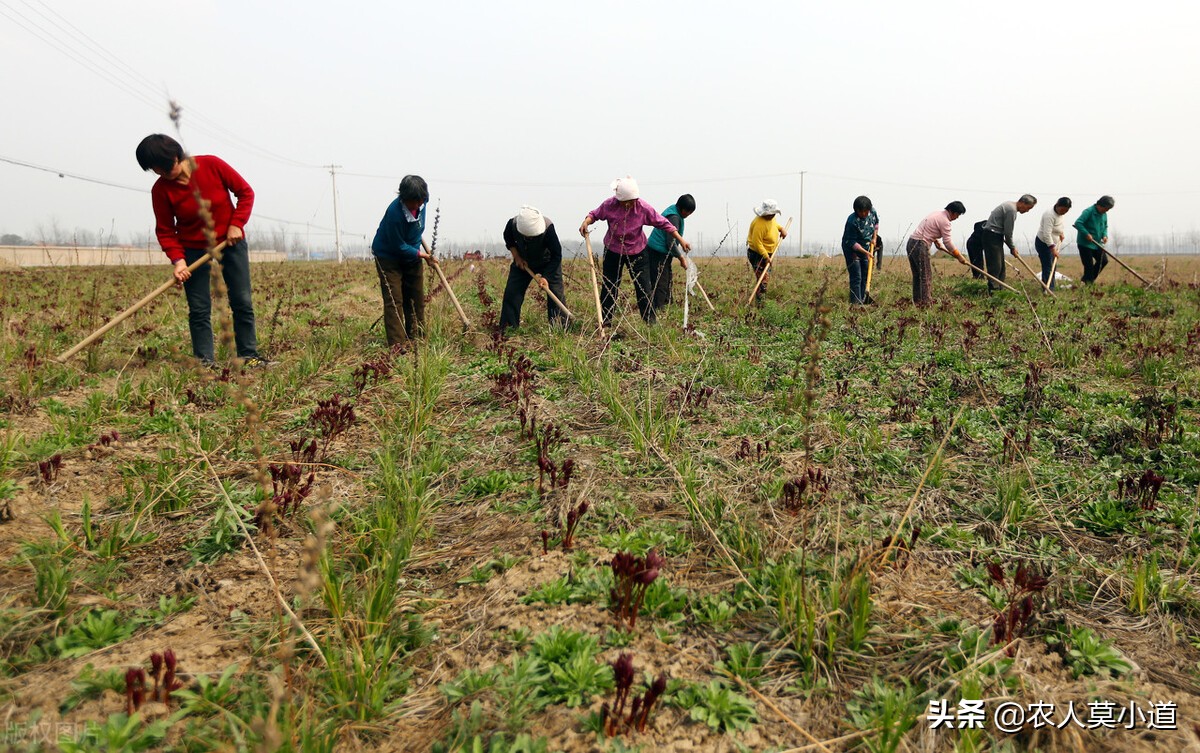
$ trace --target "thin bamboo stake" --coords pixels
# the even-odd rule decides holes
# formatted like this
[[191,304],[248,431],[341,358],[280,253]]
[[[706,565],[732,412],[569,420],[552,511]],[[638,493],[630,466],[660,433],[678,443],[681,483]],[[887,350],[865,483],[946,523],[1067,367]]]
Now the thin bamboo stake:
[[685,280],[684,290],[683,313],[683,328],[686,332],[688,326],[689,312],[689,302],[690,296],[688,286]]
[[967,261],[962,262],[968,267],[983,274],[987,278],[995,282],[999,285],[1008,290],[1015,293],[1019,293],[1016,289],[988,273],[987,271]]
[[[100,338],[118,324],[128,318],[162,294],[178,283],[172,275],[172,279],[164,283],[130,307],[126,309],[76,345],[56,358],[56,362],[63,363]],[[218,253],[226,247],[228,241],[223,241],[186,268],[189,272],[193,272],[201,266],[211,260],[214,253]]]
[[465,328],[470,328],[470,322],[465,313],[451,287],[437,259],[433,254],[427,242],[422,238],[421,240],[422,246],[426,252],[430,254],[430,262],[439,278],[440,282],[449,296]]
[[831,749],[823,742],[819,740],[781,710],[778,706],[743,679],[735,675],[734,678],[743,689],[747,690],[771,710],[790,727],[799,732],[814,746],[828,753],[832,753]]
[[1097,244],[1097,247],[1116,261],[1127,271],[1136,277],[1146,286],[1150,286],[1150,283],[1141,275],[1124,262],[1122,259],[1102,245]]
[[226,504],[233,514],[232,516],[238,524],[258,563],[266,577],[278,603],[291,620],[292,624],[303,636],[305,640],[313,649],[323,665],[329,667],[328,660],[316,639],[303,622],[288,604],[272,572],[263,558],[237,507],[233,502],[209,456],[203,449],[198,436],[191,436],[195,449],[203,458],[206,465],[223,496]]
[[1056,254],[1053,260],[1052,265],[1049,277],[1052,285],[1055,281],[1056,268],[1059,258]]
[[715,312],[715,306],[713,305],[701,283],[697,279],[696,286],[698,290],[699,290],[703,297],[711,312]]
[[595,303],[597,320],[600,334],[603,334],[604,330],[603,314],[600,295],[599,286],[597,279],[596,262],[590,241],[590,234],[585,234],[584,237],[588,258]]

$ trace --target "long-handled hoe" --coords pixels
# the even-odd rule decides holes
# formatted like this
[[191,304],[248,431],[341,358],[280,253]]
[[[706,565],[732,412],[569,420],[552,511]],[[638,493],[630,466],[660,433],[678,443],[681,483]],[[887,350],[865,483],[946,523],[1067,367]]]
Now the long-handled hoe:
[[470,322],[466,316],[443,271],[436,257],[433,255],[427,242],[422,238],[422,246],[426,252],[430,254],[430,263],[439,278],[441,284],[444,288],[449,296],[465,328],[470,328]]
[[[60,363],[64,363],[79,352],[99,339],[111,329],[129,317],[177,284],[173,276],[170,280],[164,283],[130,307],[122,312],[70,349],[60,355],[55,359]],[[186,268],[189,272],[193,272],[212,259],[214,254],[218,254],[227,246],[227,241],[223,241]]]
[[1149,287],[1151,283],[1125,263],[1122,259],[1102,245],[1098,244],[1097,245],[1102,251],[1113,259],[1128,272],[1137,278],[1145,285]]
[[601,303],[599,287],[597,279],[596,262],[590,241],[590,234],[585,234],[584,238],[587,252],[594,296],[599,333],[603,336],[604,330],[603,313]]
[[547,280],[542,276],[534,272],[527,264],[522,261],[521,268],[535,280],[538,285],[558,308],[570,319],[575,319],[574,315],[556,295],[552,291]]
[[1019,293],[1016,289],[995,277],[983,269],[973,264],[969,261],[964,261],[966,266],[982,274],[986,278],[993,281],[1002,287],[1014,293]]
[[1020,264],[1030,276],[1037,280],[1045,292],[1053,296],[1055,295],[1053,291],[1046,282],[1041,279],[1040,275],[1035,274],[1033,270],[1028,266],[1022,257],[1015,257]]

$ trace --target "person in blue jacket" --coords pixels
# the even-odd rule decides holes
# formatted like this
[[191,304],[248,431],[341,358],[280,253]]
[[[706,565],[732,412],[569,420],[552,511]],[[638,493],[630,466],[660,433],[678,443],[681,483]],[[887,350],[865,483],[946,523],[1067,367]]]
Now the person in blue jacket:
[[380,282],[384,311],[383,317],[388,345],[393,347],[423,335],[425,321],[424,296],[424,273],[421,262],[433,258],[424,249],[422,243],[429,193],[425,180],[415,175],[407,175],[400,182],[397,198],[393,200],[384,213],[371,246]]
[[850,293],[849,297],[851,305],[863,305],[869,302],[866,284],[870,261],[876,246],[879,222],[878,216],[869,197],[865,196],[857,196],[853,203],[853,211],[848,217],[845,223],[841,244],[848,272]]

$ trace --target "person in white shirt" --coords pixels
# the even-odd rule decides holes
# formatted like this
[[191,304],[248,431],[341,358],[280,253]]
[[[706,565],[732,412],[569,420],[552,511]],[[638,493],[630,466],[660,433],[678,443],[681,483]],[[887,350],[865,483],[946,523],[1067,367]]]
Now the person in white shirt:
[[1068,197],[1060,197],[1054,206],[1043,214],[1035,240],[1035,247],[1041,263],[1041,273],[1043,282],[1052,289],[1056,286],[1051,276],[1051,271],[1054,265],[1054,260],[1059,257],[1061,247],[1065,239],[1065,216],[1072,206],[1072,200]]

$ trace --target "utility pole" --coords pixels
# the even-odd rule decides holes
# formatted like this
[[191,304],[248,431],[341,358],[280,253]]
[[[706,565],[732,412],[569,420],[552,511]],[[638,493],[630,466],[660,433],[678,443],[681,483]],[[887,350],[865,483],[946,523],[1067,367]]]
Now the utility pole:
[[336,187],[336,170],[342,166],[331,164],[326,166],[330,171],[332,181],[333,197],[333,212],[335,231],[335,244],[337,256],[337,260],[339,264],[343,262],[343,256],[338,215],[338,199]]
[[799,251],[799,255],[803,257],[804,221],[804,181],[805,171],[800,171],[800,187],[799,200],[798,223],[798,231],[797,231]]

